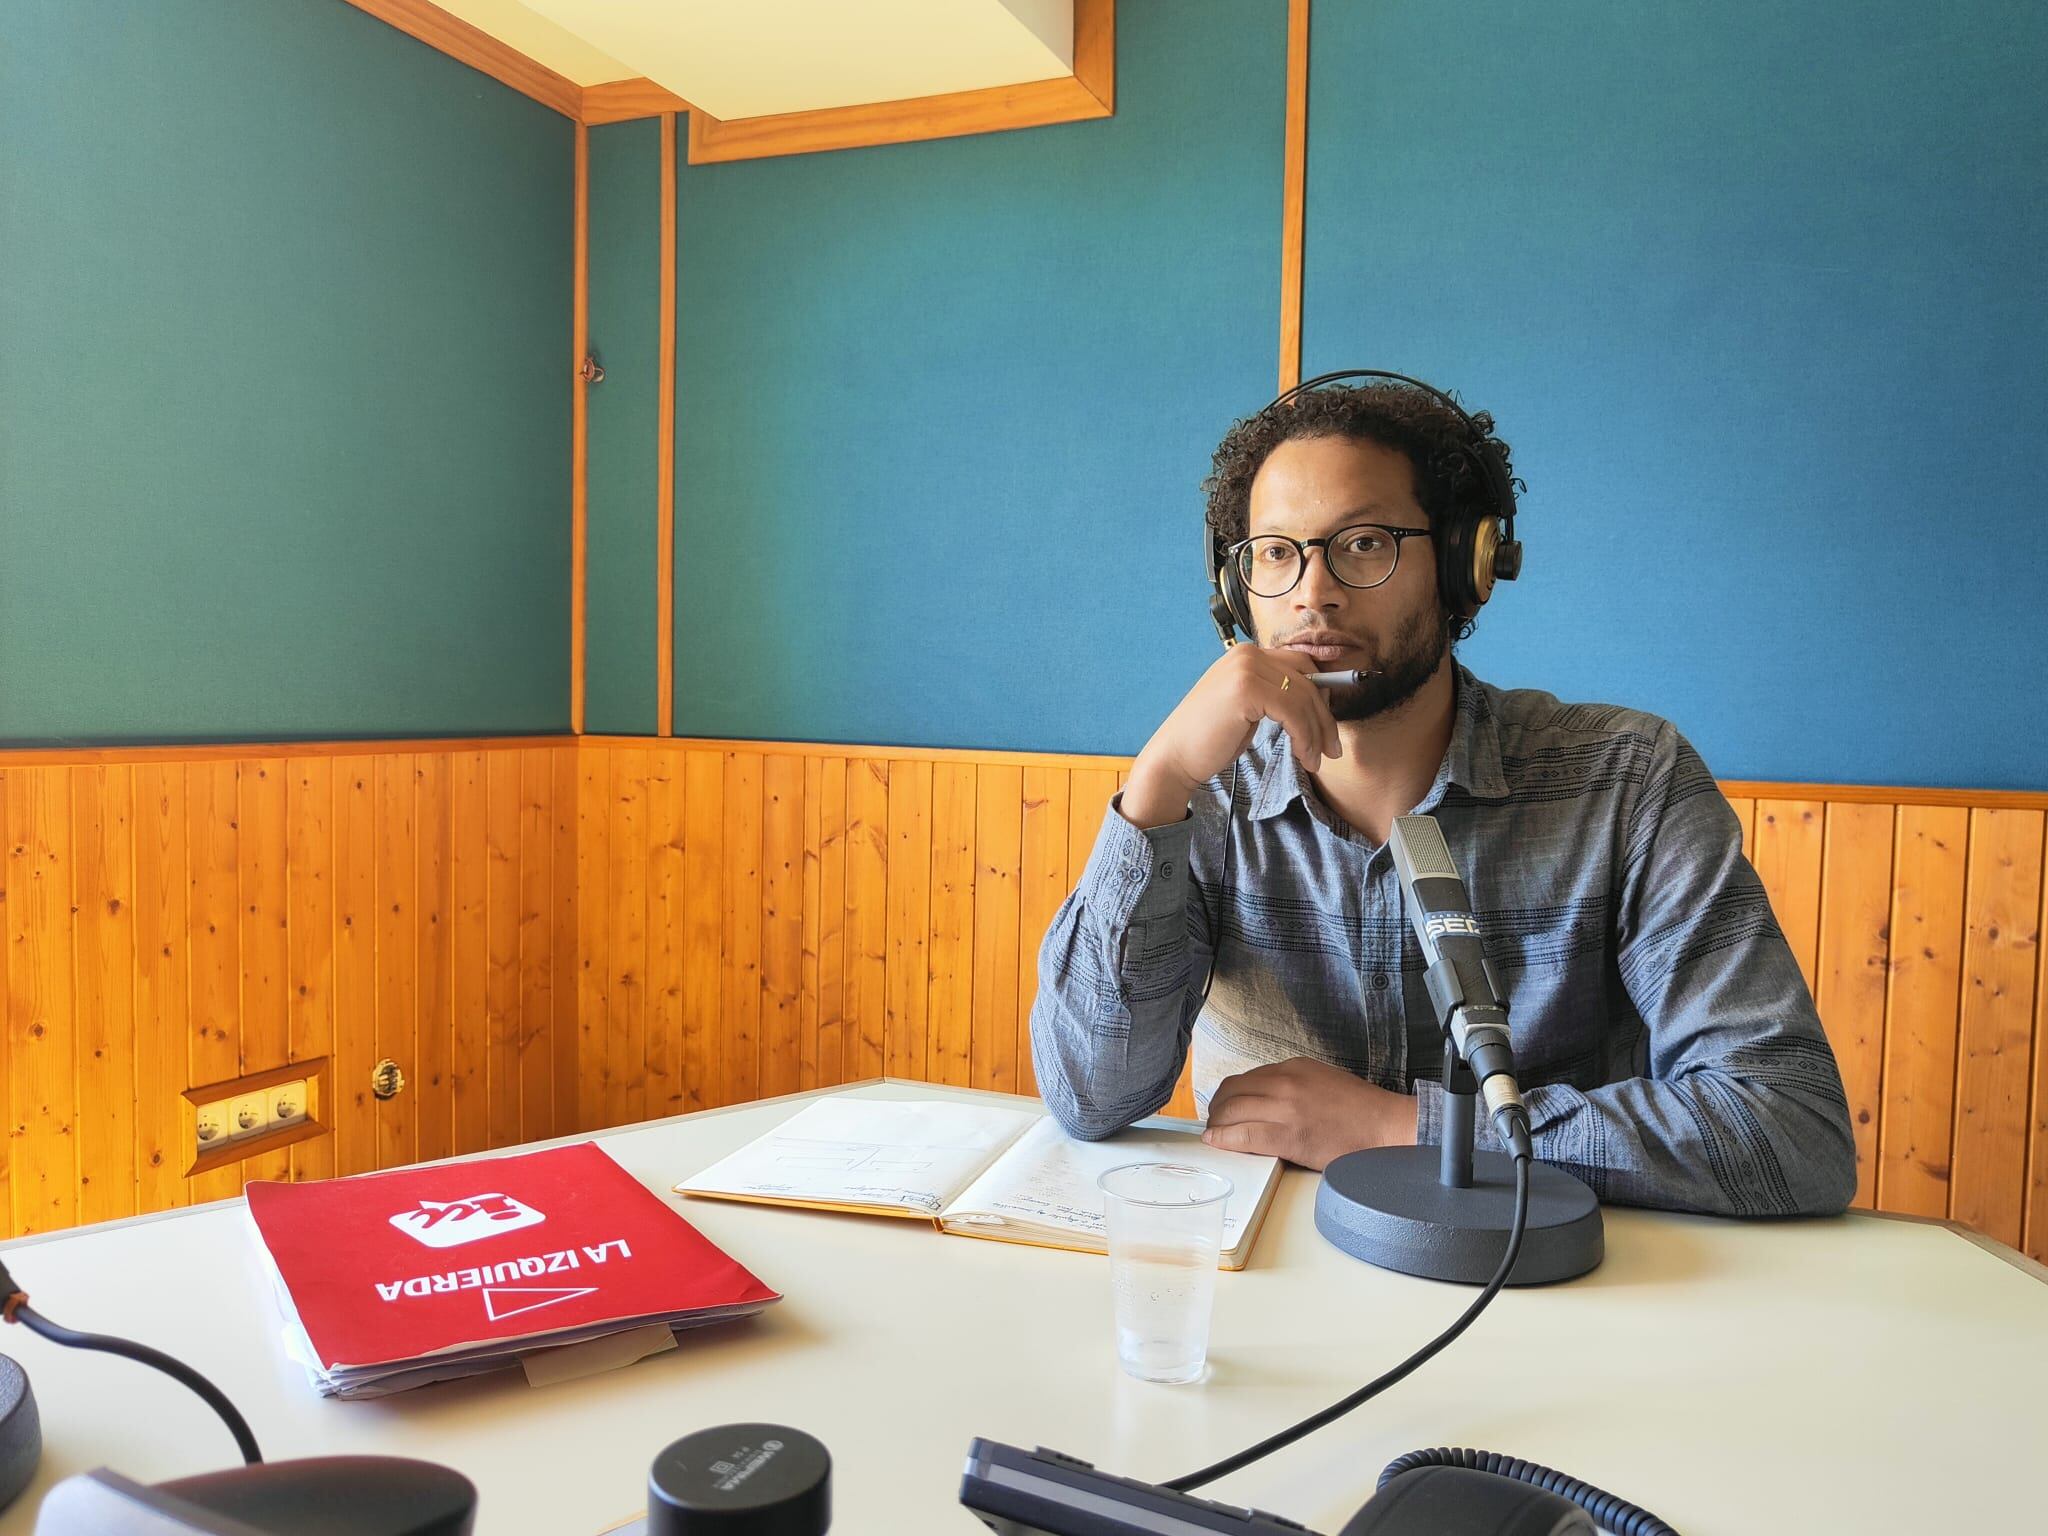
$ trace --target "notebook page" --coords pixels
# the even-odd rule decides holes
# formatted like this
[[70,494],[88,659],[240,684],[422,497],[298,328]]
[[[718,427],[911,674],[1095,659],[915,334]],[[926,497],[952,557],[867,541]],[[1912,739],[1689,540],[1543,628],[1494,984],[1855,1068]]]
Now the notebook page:
[[1129,1162],[1168,1161],[1218,1173],[1231,1181],[1232,1191],[1226,1202],[1222,1246],[1226,1256],[1236,1250],[1248,1222],[1260,1206],[1267,1184],[1278,1176],[1279,1160],[1208,1147],[1194,1132],[1134,1127],[1098,1143],[1069,1138],[1049,1115],[1027,1132],[944,1212],[945,1225],[971,1231],[1010,1228],[1059,1234],[1098,1248],[1106,1246],[1104,1200],[1095,1183],[1101,1172]]
[[848,1097],[822,1099],[805,1106],[773,1130],[674,1187],[678,1192],[791,1202],[863,1206],[935,1216],[1037,1116],[1032,1111],[931,1100],[892,1100]]

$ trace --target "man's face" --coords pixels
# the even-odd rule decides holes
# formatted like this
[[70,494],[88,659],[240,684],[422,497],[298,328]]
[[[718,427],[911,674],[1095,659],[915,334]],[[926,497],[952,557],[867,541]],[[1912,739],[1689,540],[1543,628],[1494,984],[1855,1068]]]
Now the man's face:
[[[1374,673],[1363,685],[1331,690],[1328,700],[1338,721],[1369,719],[1411,698],[1447,662],[1448,627],[1437,589],[1433,540],[1404,539],[1393,575],[1379,585],[1360,590],[1334,578],[1320,548],[1312,550],[1294,589],[1278,597],[1249,596],[1258,643],[1302,649],[1315,658],[1318,670],[1362,669]],[[1249,534],[1285,534],[1300,540],[1323,538],[1364,522],[1413,529],[1429,525],[1414,495],[1412,465],[1405,454],[1377,443],[1342,437],[1315,437],[1286,440],[1271,452],[1252,481],[1249,508]]]

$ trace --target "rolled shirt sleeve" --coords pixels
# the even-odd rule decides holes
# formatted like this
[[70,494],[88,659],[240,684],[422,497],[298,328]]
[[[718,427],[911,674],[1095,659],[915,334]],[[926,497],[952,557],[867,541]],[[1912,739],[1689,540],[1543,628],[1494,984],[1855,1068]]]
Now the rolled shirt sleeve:
[[1140,830],[1121,815],[1119,793],[1106,813],[1082,878],[1055,915],[1039,954],[1039,987],[1030,1020],[1033,1060],[1039,1088],[1056,1120],[1072,1135],[1100,1139],[1164,1106],[1180,1073],[1210,954],[1206,920],[1189,867],[1196,818]]

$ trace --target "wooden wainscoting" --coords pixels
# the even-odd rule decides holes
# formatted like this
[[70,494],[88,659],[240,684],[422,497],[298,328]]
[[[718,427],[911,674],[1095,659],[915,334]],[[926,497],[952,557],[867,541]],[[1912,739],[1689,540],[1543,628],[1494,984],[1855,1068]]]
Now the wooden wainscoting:
[[[0,755],[5,860],[0,862],[0,996],[5,998],[5,1222],[15,1235],[234,1195],[247,1178],[302,1178],[360,1171],[513,1143],[577,1127],[555,1104],[556,1083],[574,1085],[574,825],[577,755],[573,744],[468,743],[409,750],[319,746],[249,749]],[[322,1055],[334,1058],[332,1134],[193,1177],[183,1137],[183,1090]],[[400,1064],[407,1087],[385,1102],[370,1094],[372,1065],[385,1056]]]
[[576,1096],[585,1123],[617,1123],[882,1075],[1032,1093],[1028,1030],[1038,942],[1090,850],[1127,759],[586,738],[580,750],[577,802],[579,1013]]
[[[613,1123],[884,1074],[1031,1093],[1028,1024],[1038,940],[1081,869],[1128,759],[585,737],[578,782],[581,989],[576,1091],[584,1124]],[[1747,846],[1816,999],[1845,1076],[1859,1151],[1859,1206],[1954,1219],[2048,1259],[2048,1050],[2035,1050],[2048,985],[2041,950],[2045,796],[1729,783]],[[1193,1112],[1185,1075],[1173,1109]]]
[[[0,997],[6,1000],[0,1095],[7,1117],[0,1211],[17,1234],[230,1195],[244,1179],[353,1172],[885,1074],[1031,1093],[1028,1021],[1039,939],[1082,868],[1127,758],[583,736],[579,739],[0,754]],[[2048,1260],[2048,972],[2041,943],[2046,795],[1726,784],[1746,840],[1841,1060],[1859,1148],[1859,1206],[1954,1219]],[[334,1133],[189,1179],[181,1116],[184,1090],[323,1055],[335,1061]],[[409,1086],[388,1102],[369,1094],[372,1065],[397,1060]],[[1185,1077],[1173,1108],[1192,1109]]]
[[1746,846],[1810,987],[1844,1075],[1858,1147],[1858,1206],[1956,1220],[2042,1259],[2048,1255],[2048,1052],[2041,1048],[2048,987],[2042,947],[2045,796],[1952,793],[1789,786],[1797,798],[1775,798],[1770,785],[1725,785],[1744,823]]

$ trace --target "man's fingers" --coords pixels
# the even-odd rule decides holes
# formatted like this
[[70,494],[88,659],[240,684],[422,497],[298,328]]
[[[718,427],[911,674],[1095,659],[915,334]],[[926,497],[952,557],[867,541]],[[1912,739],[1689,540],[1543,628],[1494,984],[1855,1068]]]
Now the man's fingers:
[[1284,1127],[1270,1121],[1248,1120],[1219,1125],[1213,1121],[1201,1134],[1205,1143],[1230,1150],[1268,1153],[1275,1147],[1284,1135]]
[[1319,771],[1323,754],[1322,749],[1321,733],[1311,726],[1283,721],[1283,726],[1290,740],[1293,750],[1303,769],[1311,775]]
[[1266,714],[1280,723],[1289,737],[1296,756],[1310,773],[1318,770],[1323,756],[1341,756],[1341,745],[1337,740],[1336,724],[1326,697],[1308,679],[1315,666],[1312,660],[1296,652],[1278,651],[1261,653],[1261,675],[1268,684],[1262,703]]
[[1342,753],[1341,735],[1326,690],[1314,689],[1319,711],[1325,729],[1325,756],[1341,759]]
[[1226,1096],[1220,1088],[1210,1101],[1209,1122],[1211,1126],[1258,1119],[1278,1121],[1286,1117],[1286,1107],[1278,1101],[1255,1090],[1240,1089]]
[[1217,1148],[1256,1155],[1277,1157],[1289,1161],[1299,1161],[1297,1154],[1299,1142],[1297,1129],[1290,1125],[1263,1120],[1247,1120],[1220,1126],[1213,1124],[1202,1133],[1204,1142]]
[[1278,649],[1265,653],[1277,669],[1276,685],[1285,684],[1280,690],[1284,701],[1293,707],[1291,718],[1298,719],[1316,734],[1320,756],[1341,757],[1342,748],[1336,721],[1326,691],[1315,686],[1308,678],[1319,668],[1314,659],[1297,651]]

